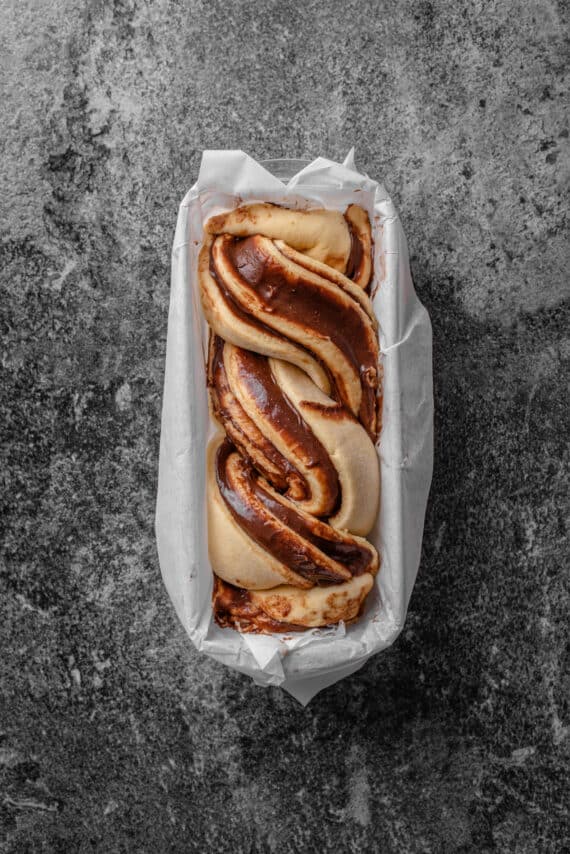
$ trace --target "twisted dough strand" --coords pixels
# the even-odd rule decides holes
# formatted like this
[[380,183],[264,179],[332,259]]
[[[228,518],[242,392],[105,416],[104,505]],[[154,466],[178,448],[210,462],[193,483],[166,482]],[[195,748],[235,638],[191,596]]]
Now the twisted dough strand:
[[[228,234],[215,238],[211,250],[212,270],[219,289],[224,292],[230,303],[230,311],[238,309],[240,321],[245,317],[250,326],[257,327],[261,337],[248,348],[269,355],[277,355],[298,365],[298,351],[309,352],[317,364],[323,366],[335,393],[346,408],[359,418],[371,436],[375,436],[377,427],[378,343],[374,322],[358,301],[337,284],[305,268],[282,253],[274,242],[265,237],[253,236],[237,242]],[[265,348],[265,338],[268,334],[285,342],[282,353],[277,354]],[[225,328],[222,337],[240,347],[241,341],[233,339],[232,329]],[[211,326],[216,330],[217,318],[207,310],[206,314]]]

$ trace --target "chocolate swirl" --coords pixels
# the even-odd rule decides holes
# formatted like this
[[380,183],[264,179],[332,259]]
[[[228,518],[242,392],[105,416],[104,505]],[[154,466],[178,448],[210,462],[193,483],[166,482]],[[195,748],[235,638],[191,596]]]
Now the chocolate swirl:
[[200,274],[204,312],[212,329],[228,342],[262,354],[284,359],[300,367],[326,392],[332,390],[333,396],[358,418],[374,439],[378,432],[378,365],[379,349],[373,312],[367,295],[349,279],[332,269],[323,272],[320,263],[304,257],[284,244],[258,235],[241,239],[222,234],[201,251]]
[[378,554],[364,538],[376,518],[379,493],[378,463],[373,443],[379,431],[379,382],[376,322],[366,290],[371,276],[371,238],[369,221],[363,210],[351,205],[344,216],[332,211],[297,212],[269,205],[252,205],[209,219],[199,261],[202,304],[211,329],[208,376],[212,413],[226,433],[226,441],[215,440],[209,450],[208,477],[209,552],[216,576],[214,607],[217,622],[247,631],[277,631],[356,618],[378,567]]
[[270,359],[233,346],[214,335],[211,340],[208,377],[214,414],[235,446],[274,487],[296,502],[300,508],[320,518],[326,518],[333,527],[364,535],[368,533],[376,518],[379,488],[377,460],[374,446],[363,427],[346,409],[325,394],[299,369],[281,360]]
[[377,553],[367,541],[339,531],[303,511],[292,502],[272,489],[234,449],[228,441],[220,445],[216,455],[216,476],[217,486],[227,507],[239,526],[254,541],[286,568],[283,572],[285,579],[301,587],[344,581],[377,568]]
[[[338,501],[340,490],[337,473],[325,449],[300,414],[292,405],[275,379],[268,358],[227,344],[216,335],[211,339],[210,381],[213,406],[228,435],[240,450],[275,487],[305,506],[306,510],[318,516],[332,515]],[[273,433],[274,441],[267,437]]]

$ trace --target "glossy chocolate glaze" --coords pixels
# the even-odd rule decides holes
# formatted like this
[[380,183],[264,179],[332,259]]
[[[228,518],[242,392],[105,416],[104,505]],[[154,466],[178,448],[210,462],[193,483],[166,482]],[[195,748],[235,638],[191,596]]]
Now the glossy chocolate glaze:
[[362,312],[356,302],[346,300],[332,291],[320,287],[308,279],[289,271],[264,252],[255,236],[228,242],[223,249],[227,258],[246,285],[250,287],[267,306],[266,311],[296,323],[300,323],[317,337],[331,340],[354,367],[362,382],[362,401],[359,417],[366,429],[373,434],[375,429],[376,411],[375,384],[377,352],[371,345],[371,336]]
[[339,504],[340,494],[340,486],[337,472],[333,465],[328,453],[298,412],[291,404],[273,377],[267,358],[243,349],[238,349],[238,375],[240,383],[249,392],[260,412],[271,421],[282,434],[286,442],[294,448],[307,468],[318,469],[325,480],[325,491],[329,502],[322,510],[321,516],[327,516],[334,513]]
[[[297,540],[290,537],[288,530],[293,531],[308,542],[320,549],[323,553],[343,566],[353,575],[359,575],[369,570],[372,557],[370,551],[346,535],[342,534],[331,527],[327,528],[327,536],[315,533],[311,524],[292,506],[286,506],[269,493],[262,485],[252,467],[240,457],[239,470],[243,480],[243,490],[234,489],[229,481],[226,468],[227,459],[235,450],[227,439],[219,448],[216,458],[216,475],[218,487],[223,500],[237,522],[258,545],[299,575],[316,584],[337,583],[346,579],[324,564],[319,564],[315,559],[300,548]],[[267,512],[260,511],[258,501]],[[322,529],[317,521],[314,526]],[[283,525],[276,524],[275,519]]]

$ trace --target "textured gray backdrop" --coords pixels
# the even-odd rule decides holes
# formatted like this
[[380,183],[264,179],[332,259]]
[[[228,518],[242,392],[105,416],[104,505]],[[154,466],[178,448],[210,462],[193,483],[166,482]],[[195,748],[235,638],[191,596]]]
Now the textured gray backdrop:
[[[0,762],[0,852],[15,852],[412,852],[568,852],[567,782],[569,735],[567,522],[569,306],[567,232],[568,124],[565,112],[568,4],[553,0],[474,2],[273,1],[1,0],[1,58],[2,422],[3,446]],[[178,203],[195,178],[202,148],[239,146],[255,156],[343,157],[354,143],[359,167],[387,183],[408,234],[415,284],[432,317],[435,337],[436,469],[428,512],[421,570],[405,631],[395,646],[303,709],[277,689],[267,691],[195,653],[177,622],[158,575],[153,526],[171,244]]]

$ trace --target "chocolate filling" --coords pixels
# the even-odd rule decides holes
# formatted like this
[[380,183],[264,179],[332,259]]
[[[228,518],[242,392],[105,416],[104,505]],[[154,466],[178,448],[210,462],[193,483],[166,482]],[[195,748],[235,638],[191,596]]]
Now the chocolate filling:
[[[331,539],[315,534],[309,522],[292,508],[286,506],[265,490],[260,484],[256,484],[256,493],[268,510],[289,528],[322,551],[326,555],[344,566],[355,576],[361,575],[369,570],[371,557],[369,551],[358,544],[344,539]],[[335,530],[331,528],[331,532]]]
[[339,296],[288,270],[263,251],[255,236],[226,243],[223,250],[246,286],[250,287],[266,305],[266,312],[303,325],[317,337],[331,340],[353,366],[362,381],[362,401],[359,415],[360,419],[369,432],[374,433],[375,411],[375,400],[374,379],[376,372],[376,353],[370,342],[370,332],[362,315],[362,311],[355,302],[343,300]]
[[[249,457],[247,442],[255,446],[258,453],[252,462],[273,484],[277,489],[285,491],[293,485],[299,498],[306,498],[307,492],[305,480],[290,463],[275,447],[271,442],[261,435],[259,430],[233,395],[229,386],[223,360],[224,341],[218,336],[213,335],[210,341],[210,361],[208,381],[210,386],[214,411],[226,430],[232,434],[232,439],[244,456]],[[248,434],[247,429],[248,425],[252,428]],[[267,466],[268,461],[273,468]]]
[[238,373],[240,382],[254,400],[257,408],[284,436],[286,442],[294,448],[307,468],[319,469],[324,478],[328,502],[321,512],[321,516],[333,515],[339,504],[340,494],[340,486],[337,472],[332,463],[328,453],[298,412],[291,404],[273,377],[268,359],[247,350],[240,349]]
[[[314,526],[327,531],[327,536],[315,533],[311,524],[292,506],[288,506],[279,501],[263,487],[252,467],[240,457],[239,470],[243,485],[243,490],[234,489],[228,478],[226,464],[230,455],[235,452],[233,446],[226,440],[219,448],[216,458],[216,477],[219,490],[226,505],[240,526],[250,537],[275,558],[303,577],[316,584],[337,583],[345,579],[325,564],[320,564],[300,547],[298,541],[288,535],[288,530],[293,531],[320,550],[328,557],[346,567],[353,576],[360,575],[369,570],[371,560],[370,550],[332,528],[326,528],[317,521]],[[267,517],[251,499],[251,495],[258,500],[267,512]],[[282,531],[275,523],[275,519],[284,524]]]
[[297,349],[306,353],[318,362],[326,374],[330,385],[330,395],[338,399],[338,393],[334,377],[327,366],[323,364],[317,355],[311,352],[301,344],[289,341],[287,337],[267,326],[252,315],[246,312],[238,303],[225,286],[222,277],[218,275],[213,257],[212,248],[210,248],[209,267],[210,274],[218,287],[219,292],[229,311],[233,313],[241,322],[255,329],[259,329],[265,334],[281,341],[287,341],[292,344]]
[[351,249],[347,265],[346,276],[351,279],[355,279],[359,275],[364,256],[364,252],[362,243],[353,226],[349,219],[345,215],[345,220],[347,223],[349,229],[351,240]]
[[216,267],[213,258],[212,249],[210,249],[210,257],[209,270],[210,274],[216,283],[221,295],[229,310],[244,323],[251,327],[260,329],[266,334],[274,338],[281,340],[288,340],[287,338],[264,324],[256,318],[242,309],[231,294],[224,285],[223,278],[217,274]]
[[214,575],[213,606],[214,617],[218,625],[223,628],[234,628],[246,633],[304,631],[307,627],[282,621],[278,621],[270,617],[252,601],[249,591],[233,586]]

